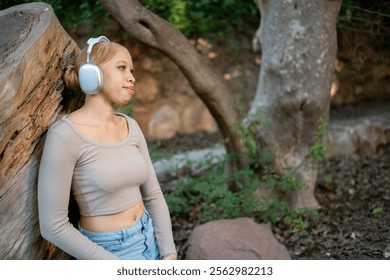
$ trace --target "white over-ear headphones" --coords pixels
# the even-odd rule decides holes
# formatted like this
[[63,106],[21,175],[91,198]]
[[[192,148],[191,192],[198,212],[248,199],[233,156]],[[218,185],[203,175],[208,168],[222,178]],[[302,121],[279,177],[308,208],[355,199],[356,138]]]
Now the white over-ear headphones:
[[96,44],[100,42],[110,42],[109,39],[104,36],[102,36],[95,38],[90,38],[87,42],[88,47],[87,52],[87,62],[80,67],[78,73],[79,80],[82,91],[86,94],[96,94],[102,89],[103,85],[103,76],[101,71],[99,67],[94,63],[90,62],[90,58],[92,47]]

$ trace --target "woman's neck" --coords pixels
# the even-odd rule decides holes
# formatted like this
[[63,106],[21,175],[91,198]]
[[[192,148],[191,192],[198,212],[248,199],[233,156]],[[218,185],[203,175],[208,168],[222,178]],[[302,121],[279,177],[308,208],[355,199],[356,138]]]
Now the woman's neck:
[[108,121],[112,120],[115,116],[115,109],[114,104],[111,104],[107,102],[103,99],[98,96],[87,96],[85,103],[81,109],[84,113],[92,117],[97,120],[104,121]]

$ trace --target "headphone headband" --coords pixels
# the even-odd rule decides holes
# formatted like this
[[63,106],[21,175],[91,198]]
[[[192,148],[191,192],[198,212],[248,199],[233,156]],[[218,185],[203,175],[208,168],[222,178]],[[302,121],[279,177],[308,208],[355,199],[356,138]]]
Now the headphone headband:
[[87,43],[88,47],[87,52],[87,62],[91,61],[90,60],[90,56],[92,49],[92,47],[96,44],[100,42],[110,42],[108,38],[104,36],[99,36],[101,37],[92,38],[88,39]]

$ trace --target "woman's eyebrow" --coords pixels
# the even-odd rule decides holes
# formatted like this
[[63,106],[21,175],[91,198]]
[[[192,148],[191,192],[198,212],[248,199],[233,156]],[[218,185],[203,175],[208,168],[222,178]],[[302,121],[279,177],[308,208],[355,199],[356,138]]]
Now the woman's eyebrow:
[[121,60],[119,61],[115,62],[118,64],[124,63],[127,64],[127,62],[123,60]]

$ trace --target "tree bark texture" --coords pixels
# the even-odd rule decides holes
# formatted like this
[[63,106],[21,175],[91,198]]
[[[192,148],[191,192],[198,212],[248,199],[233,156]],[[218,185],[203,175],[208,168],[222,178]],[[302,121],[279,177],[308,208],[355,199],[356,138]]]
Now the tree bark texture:
[[160,51],[166,55],[176,63],[186,77],[196,93],[208,108],[219,126],[221,132],[227,140],[226,147],[228,152],[240,152],[242,149],[240,143],[240,139],[233,133],[233,125],[237,120],[237,115],[231,93],[226,84],[220,76],[208,66],[205,60],[184,35],[169,23],[145,8],[136,0],[120,0],[116,1],[100,0],[100,2],[106,9],[122,26],[131,36],[144,43]]
[[286,0],[280,1],[256,0],[261,14],[261,21],[254,42],[259,43],[262,54],[262,60],[256,95],[248,115],[248,121],[254,118],[261,118],[269,124],[259,130],[258,137],[259,142],[268,147],[273,155],[276,169],[281,172],[286,168],[298,168],[296,174],[298,180],[306,185],[303,189],[289,193],[287,198],[292,205],[298,208],[306,207],[313,208],[319,207],[314,195],[314,189],[317,176],[317,165],[316,160],[307,160],[308,152],[316,140],[315,133],[319,131],[321,122],[327,122],[329,117],[330,95],[330,90],[333,79],[335,58],[337,50],[336,23],[342,1],[322,0],[307,1],[303,0]]
[[47,128],[62,115],[68,111],[76,108],[81,104],[62,97],[63,89],[62,74],[64,70],[64,57],[73,55],[79,51],[78,47],[62,27],[50,6],[42,3],[33,3],[13,7],[0,11],[0,137],[0,259],[65,259],[70,257],[41,238],[39,228],[37,206],[37,177],[40,158]]

